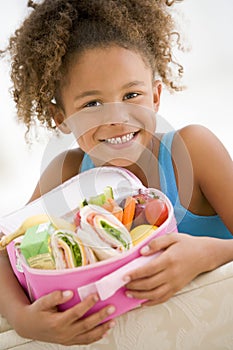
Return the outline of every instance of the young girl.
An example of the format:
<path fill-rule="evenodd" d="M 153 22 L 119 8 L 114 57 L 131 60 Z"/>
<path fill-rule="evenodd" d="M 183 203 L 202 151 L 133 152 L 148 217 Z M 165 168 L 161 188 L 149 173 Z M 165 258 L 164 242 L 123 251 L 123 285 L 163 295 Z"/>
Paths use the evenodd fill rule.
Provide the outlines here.
<path fill-rule="evenodd" d="M 224 146 L 210 131 L 201 126 L 193 125 L 162 135 L 156 133 L 156 114 L 159 110 L 160 96 L 163 84 L 173 90 L 179 90 L 173 71 L 182 74 L 182 68 L 172 59 L 173 36 L 178 38 L 170 11 L 170 5 L 175 1 L 151 0 L 98 0 L 92 1 L 56 0 L 45 0 L 37 4 L 29 1 L 32 11 L 30 15 L 11 39 L 8 48 L 12 58 L 12 69 L 13 91 L 19 117 L 29 128 L 36 120 L 50 128 L 58 127 L 64 133 L 74 133 L 80 148 L 70 150 L 56 157 L 44 172 L 32 196 L 33 200 L 80 172 L 95 166 L 120 166 L 132 171 L 146 186 L 160 189 L 169 197 L 174 206 L 179 231 L 153 240 L 141 253 L 147 255 L 162 250 L 162 254 L 152 262 L 126 276 L 128 296 L 148 300 L 145 305 L 154 305 L 167 300 L 199 274 L 212 270 L 233 259 L 233 221 L 232 210 L 233 188 L 233 163 Z M 41 298 L 31 304 L 13 275 L 7 256 L 2 254 L 0 260 L 1 267 L 0 282 L 0 311 L 21 336 L 66 345 L 91 343 L 103 337 L 114 322 L 100 323 L 108 314 L 114 312 L 114 307 L 110 305 L 95 314 L 84 319 L 81 318 L 98 300 L 98 295 L 92 295 L 76 306 L 62 313 L 57 311 L 57 306 L 71 298 L 73 293 L 57 291 Z"/>

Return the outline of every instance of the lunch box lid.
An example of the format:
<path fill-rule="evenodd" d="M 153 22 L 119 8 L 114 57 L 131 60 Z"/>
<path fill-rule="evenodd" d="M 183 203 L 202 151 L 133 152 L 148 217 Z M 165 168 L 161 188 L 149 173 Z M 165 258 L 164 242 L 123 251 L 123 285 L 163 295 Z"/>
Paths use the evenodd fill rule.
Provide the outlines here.
<path fill-rule="evenodd" d="M 133 174 L 127 170 L 122 168 L 106 166 L 107 167 L 98 167 L 88 170 L 73 177 L 32 202 L 11 213 L 0 218 L 0 230 L 6 234 L 8 234 L 16 230 L 22 223 L 25 219 L 33 215 L 40 214 L 46 214 L 50 216 L 62 217 L 71 212 L 75 212 L 83 199 L 96 195 L 102 192 L 106 186 L 111 186 L 113 190 L 114 198 L 118 198 L 121 196 L 125 196 L 138 188 L 142 188 L 144 187 L 139 179 Z"/>

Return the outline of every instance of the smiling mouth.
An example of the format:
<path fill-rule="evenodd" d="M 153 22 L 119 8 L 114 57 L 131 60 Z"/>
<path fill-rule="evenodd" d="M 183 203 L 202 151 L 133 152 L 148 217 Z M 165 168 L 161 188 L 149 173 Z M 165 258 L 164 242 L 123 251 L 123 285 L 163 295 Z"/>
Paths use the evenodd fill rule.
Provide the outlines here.
<path fill-rule="evenodd" d="M 103 140 L 101 141 L 103 141 L 110 144 L 123 144 L 128 142 L 132 140 L 137 133 L 138 132 L 132 132 L 127 134 L 126 134 L 122 136 L 115 137 Z"/>

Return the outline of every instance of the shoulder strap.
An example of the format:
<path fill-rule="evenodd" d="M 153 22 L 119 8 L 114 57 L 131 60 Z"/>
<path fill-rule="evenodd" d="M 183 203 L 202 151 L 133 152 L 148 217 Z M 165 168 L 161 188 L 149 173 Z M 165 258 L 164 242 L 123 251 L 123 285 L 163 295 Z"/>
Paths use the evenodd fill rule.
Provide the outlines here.
<path fill-rule="evenodd" d="M 81 173 L 85 171 L 90 169 L 95 168 L 95 166 L 90 157 L 87 153 L 85 153 L 82 161 L 81 167 L 81 171 L 80 171 Z"/>
<path fill-rule="evenodd" d="M 172 161 L 171 151 L 173 139 L 176 131 L 172 131 L 163 135 L 163 136 L 161 140 L 159 152 L 159 169 L 160 183 L 161 191 L 165 193 L 171 201 L 174 206 L 179 201 L 178 192 Z"/>

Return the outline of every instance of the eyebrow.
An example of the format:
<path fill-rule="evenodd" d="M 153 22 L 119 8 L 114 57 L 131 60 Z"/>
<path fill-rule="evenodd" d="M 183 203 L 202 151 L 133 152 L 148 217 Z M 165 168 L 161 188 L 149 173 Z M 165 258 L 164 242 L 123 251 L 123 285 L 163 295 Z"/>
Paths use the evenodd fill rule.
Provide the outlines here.
<path fill-rule="evenodd" d="M 75 101 L 82 98 L 96 95 L 100 95 L 101 93 L 101 91 L 99 90 L 91 90 L 89 91 L 85 91 L 75 97 Z M 130 82 L 122 86 L 122 89 L 125 89 L 136 86 L 145 86 L 145 83 L 142 81 L 135 80 L 135 81 Z"/>
<path fill-rule="evenodd" d="M 101 91 L 99 90 L 91 90 L 89 91 L 85 91 L 75 97 L 74 101 L 75 99 L 75 101 L 82 98 L 90 96 L 97 95 L 101 94 Z"/>
<path fill-rule="evenodd" d="M 123 87 L 123 89 L 132 87 L 137 86 L 145 86 L 145 83 L 142 81 L 135 80 L 135 81 L 130 82 L 124 85 L 123 85 L 122 89 Z"/>

